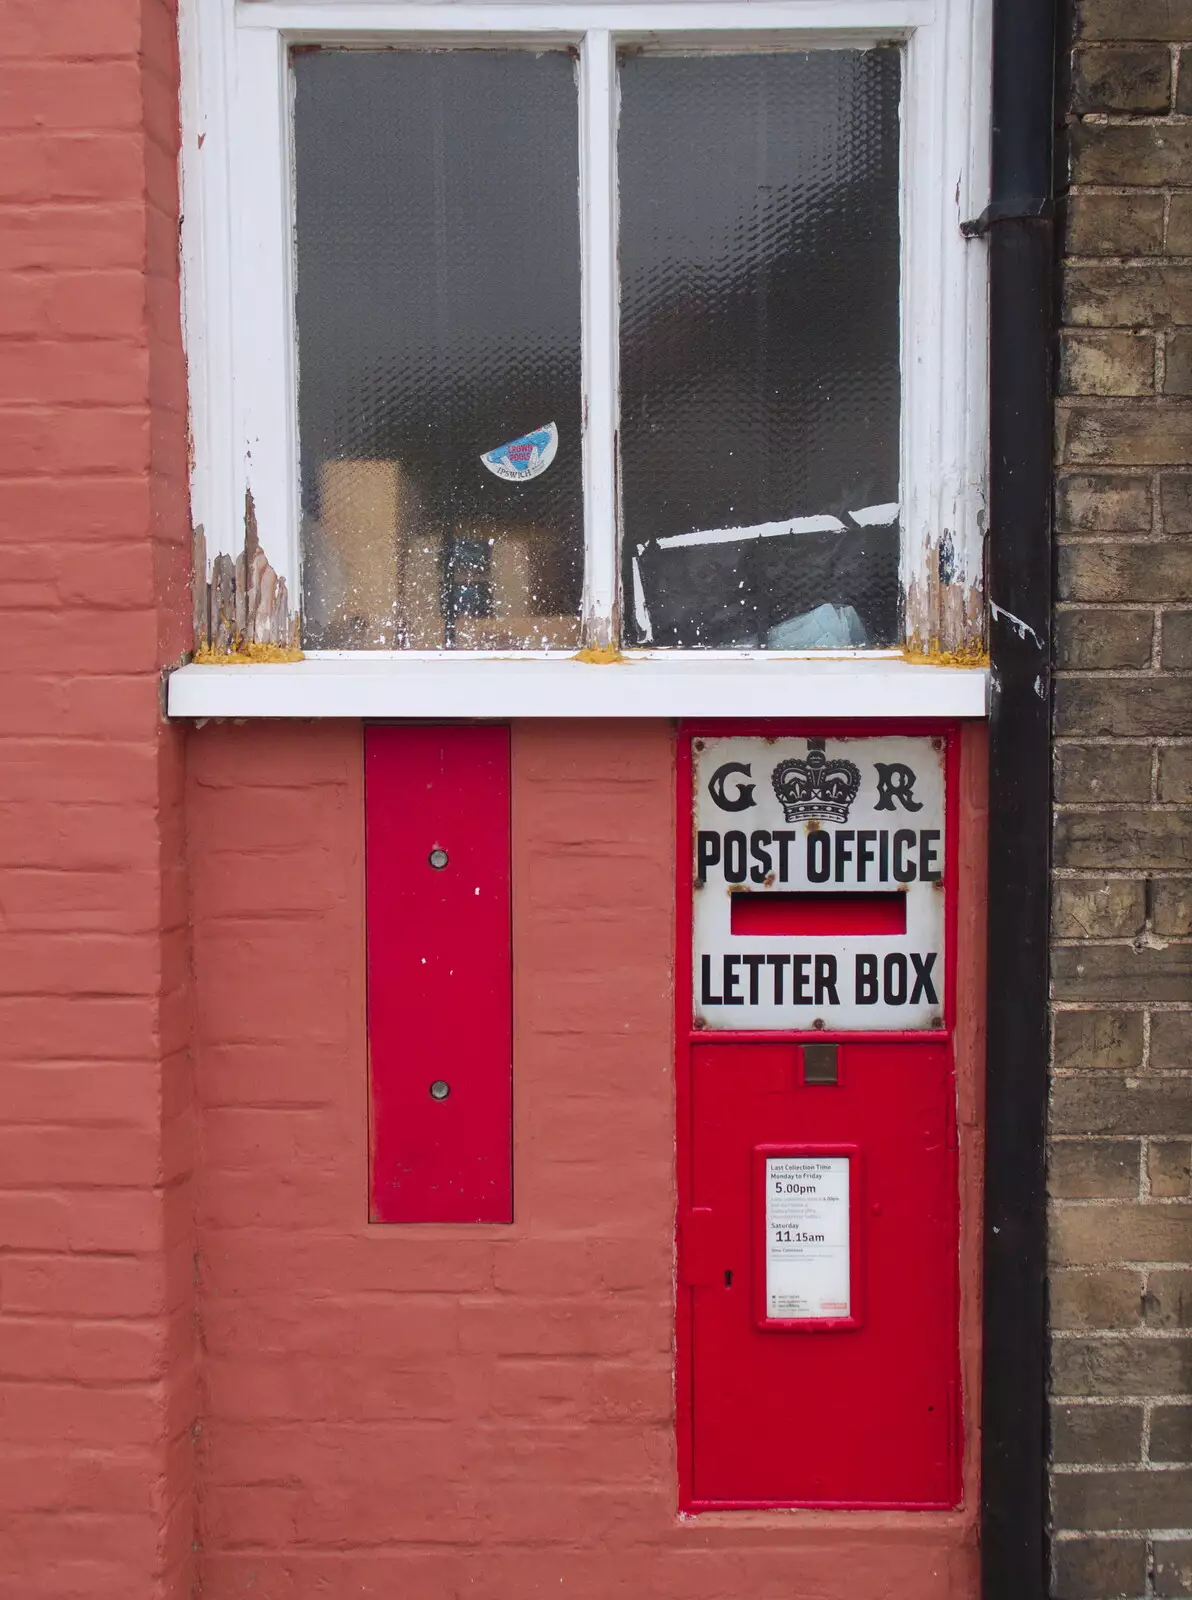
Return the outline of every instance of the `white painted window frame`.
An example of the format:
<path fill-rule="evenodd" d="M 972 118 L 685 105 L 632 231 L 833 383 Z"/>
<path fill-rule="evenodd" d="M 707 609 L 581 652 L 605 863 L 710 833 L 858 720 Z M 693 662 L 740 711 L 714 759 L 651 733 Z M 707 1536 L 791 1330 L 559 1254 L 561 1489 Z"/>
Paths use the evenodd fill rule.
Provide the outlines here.
<path fill-rule="evenodd" d="M 607 3 L 467 0 L 181 0 L 184 327 L 190 380 L 193 520 L 205 533 L 207 560 L 243 549 L 246 494 L 251 491 L 261 549 L 288 586 L 295 612 L 301 595 L 289 46 L 301 42 L 398 44 L 567 43 L 579 48 L 585 543 L 584 641 L 596 645 L 615 639 L 619 573 L 614 441 L 617 427 L 616 128 L 615 48 L 624 41 L 698 49 L 905 44 L 902 139 L 902 582 L 908 610 L 908 643 L 925 651 L 972 646 L 957 634 L 956 615 L 983 616 L 981 589 L 987 414 L 986 246 L 963 236 L 960 224 L 982 212 L 988 197 L 991 0 L 611 0 Z M 642 662 L 671 656 L 666 680 L 676 681 L 674 658 L 749 657 L 751 652 L 646 652 L 628 652 Z M 409 666 L 449 652 L 368 652 Z M 498 672 L 509 656 L 451 651 Z M 784 656 L 795 674 L 816 658 Z M 346 653 L 314 652 L 310 666 Z M 874 662 L 901 652 L 858 652 Z"/>

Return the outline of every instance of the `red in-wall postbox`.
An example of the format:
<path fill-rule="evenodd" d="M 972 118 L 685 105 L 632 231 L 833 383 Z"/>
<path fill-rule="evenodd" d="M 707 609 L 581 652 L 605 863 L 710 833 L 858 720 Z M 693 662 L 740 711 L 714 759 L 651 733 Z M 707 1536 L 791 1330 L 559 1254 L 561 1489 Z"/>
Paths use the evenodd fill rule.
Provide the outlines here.
<path fill-rule="evenodd" d="M 959 747 L 952 729 L 900 733 L 756 727 L 683 731 L 680 742 L 680 840 L 679 1129 L 679 1320 L 681 1469 L 684 1505 L 944 1508 L 959 1500 L 958 1196 L 952 1027 L 956 867 L 954 790 Z"/>

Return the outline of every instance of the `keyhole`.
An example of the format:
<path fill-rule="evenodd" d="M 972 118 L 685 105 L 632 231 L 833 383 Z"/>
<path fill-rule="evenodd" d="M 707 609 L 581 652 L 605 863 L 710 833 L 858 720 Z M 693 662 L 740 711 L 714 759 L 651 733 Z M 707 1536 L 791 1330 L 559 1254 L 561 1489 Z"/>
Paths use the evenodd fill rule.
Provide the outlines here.
<path fill-rule="evenodd" d="M 726 1269 L 724 1273 L 725 1288 L 731 1288 L 733 1275 L 732 1270 Z"/>

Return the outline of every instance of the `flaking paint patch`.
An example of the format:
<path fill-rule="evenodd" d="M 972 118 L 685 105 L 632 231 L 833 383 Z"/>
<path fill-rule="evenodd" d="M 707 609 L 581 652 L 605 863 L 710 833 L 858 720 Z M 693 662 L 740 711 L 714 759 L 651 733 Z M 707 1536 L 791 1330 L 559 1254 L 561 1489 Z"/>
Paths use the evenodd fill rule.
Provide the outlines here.
<path fill-rule="evenodd" d="M 984 586 L 980 578 L 967 587 L 957 582 L 941 583 L 941 549 L 928 565 L 928 581 L 912 581 L 906 595 L 906 641 L 904 652 L 906 659 L 939 665 L 985 665 L 988 659 Z M 954 560 L 954 546 L 949 561 Z"/>
<path fill-rule="evenodd" d="M 192 530 L 192 617 L 194 649 L 203 649 L 209 644 L 209 588 L 205 530 L 203 524 L 197 524 Z"/>
<path fill-rule="evenodd" d="M 1039 634 L 1030 624 L 991 601 L 989 606 L 990 614 L 995 621 L 1006 620 L 1022 640 L 1026 641 L 1028 634 L 1038 648 L 1043 649 L 1043 641 Z"/>
<path fill-rule="evenodd" d="M 955 544 L 950 530 L 945 529 L 940 540 L 937 553 L 938 580 L 942 590 L 955 583 L 956 563 Z"/>
<path fill-rule="evenodd" d="M 205 531 L 201 525 L 195 528 L 193 538 L 193 571 L 195 660 L 207 663 L 223 662 L 234 663 L 301 660 L 303 655 L 298 645 L 298 620 L 291 616 L 286 580 L 271 565 L 260 545 L 252 489 L 245 490 L 244 543 L 236 557 L 220 552 L 208 566 Z"/>

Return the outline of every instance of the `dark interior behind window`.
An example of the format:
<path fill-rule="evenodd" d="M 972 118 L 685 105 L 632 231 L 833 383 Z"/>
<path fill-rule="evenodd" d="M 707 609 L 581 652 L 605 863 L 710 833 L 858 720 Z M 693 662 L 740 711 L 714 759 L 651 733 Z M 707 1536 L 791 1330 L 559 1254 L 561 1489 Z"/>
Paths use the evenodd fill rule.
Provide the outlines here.
<path fill-rule="evenodd" d="M 887 48 L 709 56 L 626 55 L 620 65 L 621 475 L 623 530 L 623 632 L 627 643 L 693 647 L 808 648 L 891 645 L 898 637 L 899 353 L 899 120 L 901 53 Z"/>

